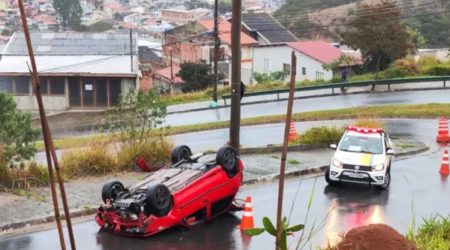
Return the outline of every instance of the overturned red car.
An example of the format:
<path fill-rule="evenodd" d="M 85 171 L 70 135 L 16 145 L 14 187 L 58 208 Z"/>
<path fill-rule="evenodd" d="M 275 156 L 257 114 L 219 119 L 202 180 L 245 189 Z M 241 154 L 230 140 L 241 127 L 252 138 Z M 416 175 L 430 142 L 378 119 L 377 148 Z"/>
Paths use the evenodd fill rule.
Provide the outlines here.
<path fill-rule="evenodd" d="M 232 209 L 238 209 L 242 208 L 236 204 L 235 197 L 242 182 L 244 166 L 235 149 L 230 146 L 224 146 L 217 153 L 215 159 L 209 160 L 201 153 L 192 155 L 190 148 L 183 145 L 172 149 L 172 163 L 150 174 L 142 181 L 128 188 L 118 181 L 110 181 L 103 186 L 102 193 L 103 204 L 99 207 L 96 218 L 96 222 L 101 228 L 122 235 L 147 237 L 177 225 L 189 227 L 211 219 Z"/>

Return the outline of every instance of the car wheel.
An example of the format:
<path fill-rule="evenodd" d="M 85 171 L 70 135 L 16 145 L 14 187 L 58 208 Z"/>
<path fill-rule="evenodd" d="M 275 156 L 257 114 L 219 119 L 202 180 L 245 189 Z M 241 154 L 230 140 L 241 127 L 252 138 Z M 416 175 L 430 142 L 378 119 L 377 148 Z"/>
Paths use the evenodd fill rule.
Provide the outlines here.
<path fill-rule="evenodd" d="M 326 170 L 325 174 L 325 178 L 326 182 L 330 185 L 335 185 L 337 182 L 330 179 L 330 170 L 329 166 Z"/>
<path fill-rule="evenodd" d="M 125 189 L 122 183 L 118 181 L 112 180 L 114 181 L 110 181 L 103 185 L 102 192 L 102 198 L 103 202 L 106 202 L 109 198 L 109 200 L 114 201 L 118 196 L 121 192 L 125 191 Z"/>
<path fill-rule="evenodd" d="M 390 168 L 389 168 L 386 173 L 385 177 L 385 181 L 383 185 L 379 186 L 376 187 L 383 190 L 386 189 L 390 186 L 391 178 L 390 172 Z"/>
<path fill-rule="evenodd" d="M 172 150 L 171 159 L 173 164 L 174 164 L 182 160 L 188 160 L 191 156 L 192 155 L 191 151 L 189 147 L 185 145 L 181 145 L 176 147 Z"/>
<path fill-rule="evenodd" d="M 225 147 L 220 148 L 216 156 L 216 163 L 221 166 L 224 171 L 226 172 L 229 177 L 233 177 L 237 174 L 238 170 L 238 155 L 236 151 L 233 147 L 229 146 L 225 146 Z"/>
<path fill-rule="evenodd" d="M 160 184 L 156 184 L 158 185 L 150 186 L 147 190 L 146 197 L 146 201 L 144 207 L 144 212 L 148 215 L 152 214 L 157 217 L 163 217 L 169 213 L 172 206 L 172 202 L 171 195 L 169 190 L 166 185 Z"/>

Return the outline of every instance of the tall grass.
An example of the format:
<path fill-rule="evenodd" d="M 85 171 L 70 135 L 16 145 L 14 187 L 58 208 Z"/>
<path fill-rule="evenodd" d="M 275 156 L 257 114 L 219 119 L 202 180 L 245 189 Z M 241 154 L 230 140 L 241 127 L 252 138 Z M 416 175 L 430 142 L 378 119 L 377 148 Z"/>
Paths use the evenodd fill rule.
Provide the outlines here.
<path fill-rule="evenodd" d="M 139 144 L 134 144 L 124 145 L 120 150 L 117 155 L 118 168 L 122 170 L 130 170 L 136 161 L 139 157 L 143 157 L 148 164 L 153 165 L 169 162 L 170 158 L 171 150 L 173 147 L 173 143 L 167 139 L 161 138 L 156 139 L 148 140 L 146 142 Z"/>
<path fill-rule="evenodd" d="M 434 217 L 424 219 L 424 223 L 419 227 L 417 234 L 415 234 L 410 230 L 407 235 L 407 239 L 415 243 L 418 250 L 446 250 L 450 249 L 450 216 L 446 217 L 439 215 L 432 216 Z"/>
<path fill-rule="evenodd" d="M 72 152 L 63 155 L 61 163 L 62 169 L 63 174 L 65 178 L 70 179 L 78 177 L 88 176 L 95 175 L 101 175 L 115 171 L 118 169 L 116 162 L 113 156 L 108 153 L 105 147 L 98 147 L 92 146 L 87 149 L 79 150 Z"/>
<path fill-rule="evenodd" d="M 294 141 L 290 143 L 294 145 L 301 144 L 328 144 L 337 143 L 342 136 L 344 132 L 344 128 L 322 126 L 320 127 L 315 127 L 310 129 L 299 135 L 295 141 Z"/>

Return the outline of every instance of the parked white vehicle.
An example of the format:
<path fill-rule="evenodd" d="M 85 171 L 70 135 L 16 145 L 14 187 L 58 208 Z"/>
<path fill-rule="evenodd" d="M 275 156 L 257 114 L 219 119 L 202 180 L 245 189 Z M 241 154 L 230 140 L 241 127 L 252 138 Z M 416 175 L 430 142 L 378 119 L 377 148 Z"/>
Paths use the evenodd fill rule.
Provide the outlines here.
<path fill-rule="evenodd" d="M 394 153 L 391 142 L 388 135 L 381 129 L 364 128 L 349 126 L 342 137 L 338 145 L 333 144 L 329 146 L 336 150 L 329 167 L 326 171 L 325 178 L 329 185 L 341 182 L 364 183 L 375 186 L 384 190 L 389 187 L 391 180 L 390 169 L 391 171 L 391 160 Z"/>

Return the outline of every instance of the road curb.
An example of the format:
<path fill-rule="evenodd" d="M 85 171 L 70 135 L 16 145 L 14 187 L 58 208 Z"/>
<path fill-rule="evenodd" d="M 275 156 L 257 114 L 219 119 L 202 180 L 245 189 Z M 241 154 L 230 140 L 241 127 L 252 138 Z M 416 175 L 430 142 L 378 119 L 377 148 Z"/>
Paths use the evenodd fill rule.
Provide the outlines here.
<path fill-rule="evenodd" d="M 28 220 L 27 221 L 17 222 L 6 225 L 0 227 L 0 235 L 3 235 L 20 228 L 27 227 L 35 226 L 47 223 L 53 222 L 56 220 L 55 219 L 54 215 L 47 215 L 47 216 L 40 218 Z M 70 212 L 71 218 L 76 218 L 95 214 L 97 210 L 97 208 L 88 208 L 86 209 L 81 209 L 75 210 Z M 61 211 L 60 216 L 61 214 L 61 220 L 65 220 L 65 216 L 64 212 Z"/>

